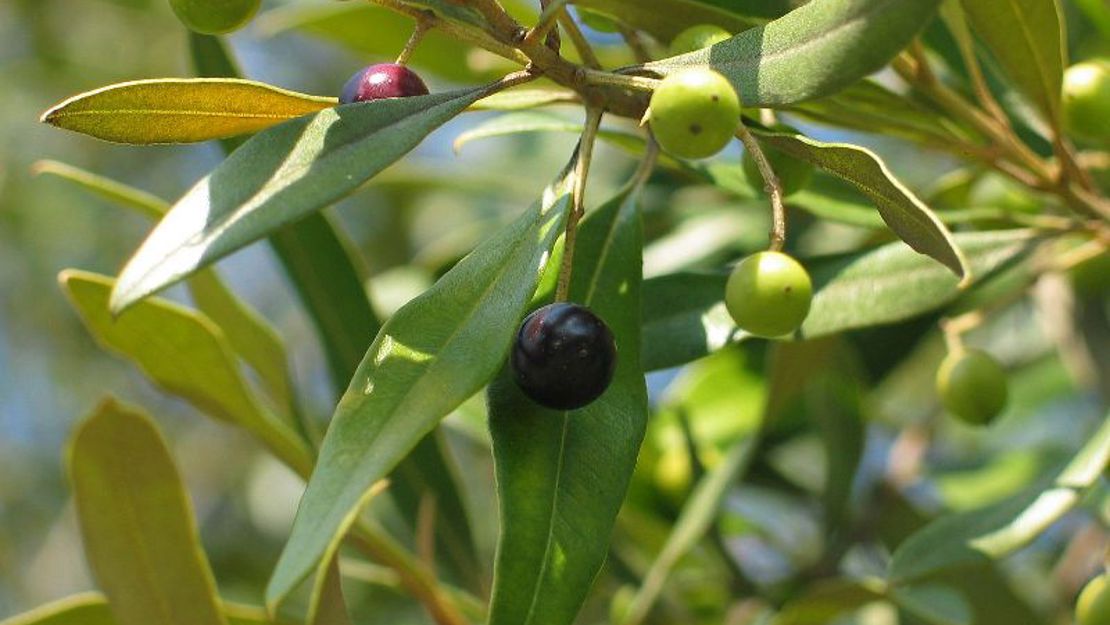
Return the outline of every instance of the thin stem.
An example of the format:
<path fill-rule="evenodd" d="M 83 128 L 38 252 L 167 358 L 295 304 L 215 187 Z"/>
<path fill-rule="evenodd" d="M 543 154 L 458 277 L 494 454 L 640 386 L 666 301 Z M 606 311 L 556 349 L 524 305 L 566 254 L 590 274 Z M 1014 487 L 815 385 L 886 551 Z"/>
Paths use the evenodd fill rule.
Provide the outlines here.
<path fill-rule="evenodd" d="M 536 25 L 531 28 L 524 37 L 522 44 L 527 45 L 532 44 L 537 42 L 550 32 L 556 24 L 560 14 L 569 0 L 547 0 L 542 3 L 544 7 L 537 21 Z"/>
<path fill-rule="evenodd" d="M 397 572 L 401 583 L 409 593 L 425 607 L 437 625 L 469 625 L 453 600 L 440 591 L 440 586 L 434 576 L 422 566 L 419 562 L 391 537 L 383 531 L 365 522 L 358 522 L 352 528 L 350 536 L 355 545 L 370 557 Z"/>
<path fill-rule="evenodd" d="M 453 38 L 481 48 L 509 60 L 525 65 L 529 62 L 529 58 L 519 50 L 495 39 L 488 34 L 480 30 L 454 22 L 442 19 L 423 10 L 415 8 L 397 0 L 367 0 L 371 3 L 418 20 L 426 20 L 430 28 L 436 28 Z"/>
<path fill-rule="evenodd" d="M 586 181 L 592 159 L 592 154 L 603 111 L 599 108 L 587 108 L 586 123 L 580 140 L 575 168 L 575 177 L 572 195 L 572 207 L 566 223 L 563 258 L 558 278 L 555 301 L 560 302 L 567 301 L 573 265 L 577 228 L 579 222 L 584 213 L 584 196 Z"/>
<path fill-rule="evenodd" d="M 592 47 L 576 23 L 567 11 L 561 10 L 558 15 L 558 19 L 586 66 L 593 69 L 601 69 L 601 64 Z"/>
<path fill-rule="evenodd" d="M 786 233 L 786 216 L 781 183 L 755 137 L 750 132 L 742 122 L 738 126 L 737 135 L 753 158 L 765 183 L 765 190 L 769 195 L 772 211 L 772 229 L 769 236 L 770 240 L 769 250 L 780 251 L 785 247 Z"/>
<path fill-rule="evenodd" d="M 636 91 L 653 92 L 661 80 L 647 77 L 625 74 L 620 74 L 590 69 L 583 69 L 583 77 L 586 84 L 601 86 L 614 86 Z"/>
<path fill-rule="evenodd" d="M 435 14 L 425 13 L 423 17 L 417 19 L 416 25 L 412 34 L 406 43 L 402 51 L 396 59 L 396 64 L 401 65 L 405 65 L 418 45 L 432 25 L 432 20 Z M 432 15 L 430 20 L 428 15 Z"/>
<path fill-rule="evenodd" d="M 653 60 L 644 40 L 639 31 L 626 25 L 621 22 L 617 22 L 617 27 L 622 37 L 631 50 L 637 63 L 644 64 L 651 62 Z"/>

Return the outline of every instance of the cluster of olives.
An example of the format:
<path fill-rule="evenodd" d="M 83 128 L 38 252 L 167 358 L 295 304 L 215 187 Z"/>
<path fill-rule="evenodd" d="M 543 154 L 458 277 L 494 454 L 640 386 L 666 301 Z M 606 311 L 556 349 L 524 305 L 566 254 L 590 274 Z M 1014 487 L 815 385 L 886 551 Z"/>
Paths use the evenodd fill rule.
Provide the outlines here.
<path fill-rule="evenodd" d="M 617 349 L 613 334 L 603 320 L 584 306 L 562 302 L 542 307 L 525 318 L 518 331 L 509 362 L 516 383 L 527 396 L 540 405 L 557 410 L 574 410 L 589 404 L 602 395 L 611 382 L 616 367 Z M 662 81 L 650 100 L 649 117 L 653 133 L 662 148 L 677 157 L 693 159 L 711 156 L 722 150 L 733 137 L 740 121 L 741 105 L 737 92 L 725 77 L 709 69 L 691 69 L 672 74 Z M 778 337 L 798 330 L 808 313 L 812 296 L 812 283 L 806 271 L 797 261 L 782 252 L 769 251 L 753 254 L 737 264 L 726 285 L 725 304 L 738 327 L 755 336 Z M 400 63 L 380 63 L 361 69 L 345 83 L 339 99 L 341 104 L 428 94 L 428 88 L 416 73 Z M 677 55 L 721 42 L 731 35 L 715 26 L 696 26 L 680 34 L 672 43 L 671 52 Z M 769 157 L 789 193 L 805 185 L 810 170 L 797 168 L 797 161 L 773 152 Z M 747 156 L 744 169 L 754 184 L 763 178 Z"/>

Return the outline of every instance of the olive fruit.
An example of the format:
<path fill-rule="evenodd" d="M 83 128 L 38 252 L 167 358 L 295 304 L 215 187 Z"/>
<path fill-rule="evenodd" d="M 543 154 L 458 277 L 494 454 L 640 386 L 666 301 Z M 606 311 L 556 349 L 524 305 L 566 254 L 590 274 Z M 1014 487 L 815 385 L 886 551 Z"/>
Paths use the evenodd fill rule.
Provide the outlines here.
<path fill-rule="evenodd" d="M 387 98 L 416 96 L 429 94 L 428 89 L 420 77 L 406 66 L 394 63 L 382 63 L 369 66 L 355 73 L 345 84 L 340 95 L 340 103 L 345 104 Z"/>
<path fill-rule="evenodd" d="M 764 148 L 763 152 L 779 180 L 785 197 L 801 190 L 807 186 L 812 177 L 814 169 L 811 164 L 777 150 Z M 750 152 L 745 151 L 742 160 L 742 168 L 747 180 L 752 187 L 762 191 L 766 186 L 757 164 Z"/>
<path fill-rule="evenodd" d="M 1063 93 L 1063 109 L 1065 124 L 1070 132 L 1078 136 L 1096 140 L 1110 140 L 1110 59 L 1098 59 L 1076 64 L 1068 68 L 1064 74 Z"/>
<path fill-rule="evenodd" d="M 670 55 L 675 56 L 706 48 L 731 38 L 733 34 L 717 26 L 708 24 L 703 24 L 690 27 L 680 33 L 672 40 L 669 49 Z"/>
<path fill-rule="evenodd" d="M 598 398 L 610 384 L 615 370 L 617 351 L 613 335 L 607 325 L 589 309 L 572 303 L 555 303 L 540 308 L 526 317 L 520 327 L 509 359 L 516 383 L 526 395 L 540 405 L 553 409 L 566 410 L 581 408 Z"/>
<path fill-rule="evenodd" d="M 726 307 L 739 328 L 753 335 L 770 338 L 788 334 L 798 329 L 808 314 L 812 298 L 812 282 L 804 267 L 789 255 L 773 251 L 765 251 L 750 255 L 737 264 L 731 273 L 726 284 L 725 301 Z"/>
<path fill-rule="evenodd" d="M 1079 595 L 1076 606 L 1076 621 L 1078 625 L 1110 625 L 1110 591 L 1107 587 L 1107 574 L 1104 573 L 1093 579 L 1086 585 Z"/>
<path fill-rule="evenodd" d="M 1005 407 L 1008 393 L 1006 373 L 998 362 L 987 353 L 973 348 L 950 352 L 942 362 L 938 370 L 936 380 L 937 390 L 943 405 L 950 413 L 967 423 L 975 425 L 985 425 L 994 419 Z"/>
<path fill-rule="evenodd" d="M 669 75 L 661 81 L 651 97 L 648 115 L 654 136 L 662 148 L 676 157 L 694 159 L 712 156 L 724 148 L 732 138 L 740 120 L 741 108 L 740 99 L 730 82 L 720 74 L 710 69 L 687 69 Z"/>
<path fill-rule="evenodd" d="M 260 0 L 170 0 L 170 5 L 181 22 L 190 29 L 198 33 L 214 35 L 223 34 L 236 30 L 248 22 L 259 9 Z"/>

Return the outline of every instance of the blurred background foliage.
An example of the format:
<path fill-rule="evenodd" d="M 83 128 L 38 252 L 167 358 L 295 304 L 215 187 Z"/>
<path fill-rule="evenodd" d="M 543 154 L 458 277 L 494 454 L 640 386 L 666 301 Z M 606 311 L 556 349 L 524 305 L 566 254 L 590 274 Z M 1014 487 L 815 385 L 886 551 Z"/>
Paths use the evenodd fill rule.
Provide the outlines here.
<path fill-rule="evenodd" d="M 1011 371 L 1011 408 L 993 427 L 977 432 L 943 417 L 933 392 L 933 373 L 944 352 L 935 316 L 773 351 L 762 341 L 735 346 L 683 369 L 651 374 L 649 384 L 656 411 L 596 602 L 582 620 L 602 621 L 622 581 L 638 580 L 654 558 L 696 476 L 752 430 L 764 409 L 776 424 L 745 485 L 729 490 L 715 534 L 723 549 L 696 548 L 681 559 L 664 592 L 663 605 L 688 606 L 712 623 L 736 592 L 725 580 L 746 579 L 772 597 L 789 595 L 792 583 L 830 573 L 830 552 L 858 571 L 882 570 L 891 543 L 937 512 L 980 507 L 1026 489 L 1061 465 L 1106 412 L 1110 330 L 1106 326 L 1109 270 L 1103 265 L 1070 282 L 1053 275 L 969 338 L 998 356 Z M 0 619 L 90 586 L 60 464 L 70 426 L 107 392 L 146 406 L 167 430 L 197 508 L 203 538 L 224 596 L 257 603 L 293 516 L 301 484 L 239 433 L 204 420 L 191 408 L 154 390 L 133 367 L 97 349 L 56 288 L 56 274 L 69 266 L 113 275 L 149 229 L 146 221 L 55 177 L 33 174 L 36 160 L 59 159 L 173 200 L 222 159 L 217 145 L 135 148 L 104 143 L 37 124 L 41 111 L 74 93 L 129 79 L 189 75 L 186 33 L 163 0 L 5 0 L 0 3 Z M 431 141 L 333 210 L 365 259 L 375 304 L 385 316 L 428 285 L 490 230 L 527 206 L 574 146 L 574 135 L 525 135 L 468 144 L 456 156 L 451 141 L 489 113 L 469 113 L 436 132 Z M 363 64 L 393 57 L 409 34 L 408 21 L 354 2 L 268 2 L 251 26 L 229 38 L 249 77 L 300 91 L 331 96 Z M 718 267 L 764 245 L 768 221 L 762 199 L 729 197 L 710 187 L 689 186 L 661 172 L 646 194 L 647 276 L 693 267 Z M 980 585 L 992 600 L 1013 602 L 1012 614 L 1034 614 L 1048 622 L 1066 610 L 1078 586 L 1099 564 L 1108 539 L 1095 518 L 1108 508 L 1104 486 L 1083 507 L 1005 565 L 1006 586 Z M 877 150 L 898 176 L 939 210 L 1039 207 L 1039 199 L 999 178 L 893 138 L 845 133 L 789 118 L 816 138 L 849 139 Z M 289 348 L 306 410 L 322 422 L 332 410 L 327 372 L 312 328 L 268 247 L 257 245 L 219 264 L 232 286 L 277 326 Z M 463 464 L 479 545 L 490 562 L 497 526 L 481 398 L 447 421 L 454 452 Z M 497 59 L 432 35 L 412 58 L 434 90 L 486 79 L 504 69 Z M 892 240 L 874 221 L 851 225 L 821 221 L 795 210 L 791 244 L 799 257 L 832 254 Z M 421 622 L 425 617 L 374 569 L 351 569 L 376 584 L 358 585 L 350 600 L 373 604 L 374 622 Z M 1067 2 L 1073 60 L 1110 53 L 1110 26 L 1078 2 Z M 589 193 L 598 202 L 628 174 L 635 162 L 621 151 L 602 145 Z M 885 603 L 843 622 L 891 623 Z M 613 38 L 593 33 L 610 63 L 622 62 Z M 813 185 L 859 200 L 831 179 L 820 175 Z M 869 534 L 843 537 L 837 530 L 847 517 Z M 824 489 L 832 474 L 848 471 L 839 494 Z M 1081 321 L 1072 337 L 1060 335 L 1073 311 Z M 529 12 L 528 2 L 507 3 L 519 16 Z M 722 573 L 739 565 L 742 575 L 732 578 Z"/>

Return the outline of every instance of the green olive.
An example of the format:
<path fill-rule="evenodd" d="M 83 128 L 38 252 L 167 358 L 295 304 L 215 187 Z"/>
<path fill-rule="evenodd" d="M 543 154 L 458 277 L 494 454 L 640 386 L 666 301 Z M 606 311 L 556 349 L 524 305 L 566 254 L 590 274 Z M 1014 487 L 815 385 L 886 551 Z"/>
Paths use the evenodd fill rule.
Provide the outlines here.
<path fill-rule="evenodd" d="M 1072 134 L 1094 140 L 1110 140 L 1110 59 L 1098 59 L 1077 64 L 1068 68 L 1064 74 L 1063 95 L 1063 108 L 1065 125 Z"/>
<path fill-rule="evenodd" d="M 670 55 L 675 56 L 699 50 L 727 40 L 732 37 L 731 33 L 717 26 L 708 24 L 703 24 L 690 27 L 678 34 L 672 41 L 669 48 Z"/>
<path fill-rule="evenodd" d="M 195 32 L 214 35 L 227 33 L 236 30 L 244 25 L 254 16 L 260 5 L 260 0 L 170 0 L 171 6 L 181 22 Z"/>
<path fill-rule="evenodd" d="M 937 390 L 943 405 L 948 411 L 961 420 L 972 425 L 984 425 L 989 423 L 1002 412 L 1007 402 L 1008 394 L 1007 376 L 1000 364 L 987 353 L 973 348 L 949 353 L 942 362 L 938 370 L 936 380 Z"/>
<path fill-rule="evenodd" d="M 785 196 L 789 196 L 805 188 L 811 180 L 814 169 L 813 165 L 777 150 L 767 148 L 763 148 L 764 153 L 780 182 Z M 765 189 L 765 183 L 754 157 L 746 150 L 742 158 L 742 166 L 746 179 L 753 188 L 760 190 Z"/>
<path fill-rule="evenodd" d="M 1107 574 L 1104 573 L 1090 581 L 1080 593 L 1076 606 L 1076 620 L 1078 625 L 1110 625 L 1110 592 L 1107 588 Z"/>
<path fill-rule="evenodd" d="M 800 327 L 809 312 L 813 292 L 811 279 L 803 266 L 791 257 L 781 252 L 767 251 L 747 256 L 734 268 L 726 284 L 725 303 L 727 309 L 739 328 L 757 336 L 772 338 L 792 333 Z"/>
<path fill-rule="evenodd" d="M 740 121 L 741 107 L 739 97 L 730 82 L 723 75 L 708 69 L 687 69 L 669 75 L 661 81 L 650 99 L 649 118 L 654 136 L 664 150 L 677 157 L 690 159 L 705 158 L 720 152 L 731 140 Z"/>

